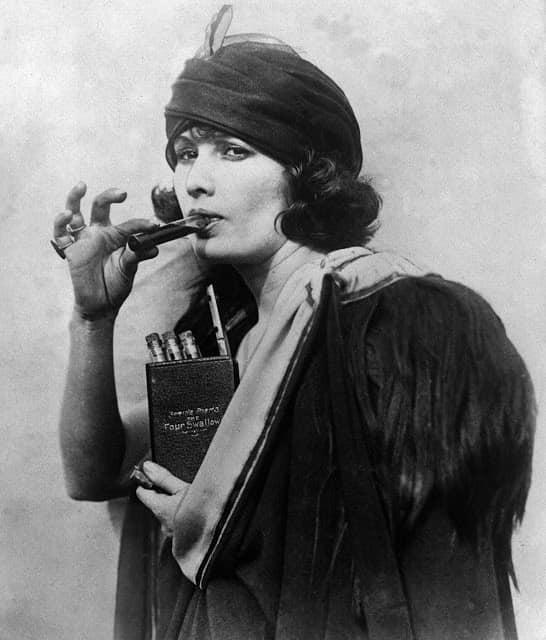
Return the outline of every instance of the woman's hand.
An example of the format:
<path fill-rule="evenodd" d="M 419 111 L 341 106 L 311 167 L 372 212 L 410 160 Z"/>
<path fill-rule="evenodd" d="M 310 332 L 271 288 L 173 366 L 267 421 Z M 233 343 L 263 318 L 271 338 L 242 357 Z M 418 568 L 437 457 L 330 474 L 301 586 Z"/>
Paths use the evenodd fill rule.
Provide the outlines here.
<path fill-rule="evenodd" d="M 137 488 L 136 495 L 143 504 L 153 512 L 160 522 L 162 531 L 169 536 L 173 536 L 175 514 L 180 503 L 190 485 L 176 477 L 163 467 L 150 461 L 143 462 L 143 469 L 146 475 L 154 484 L 165 493 L 160 493 L 152 489 Z"/>
<path fill-rule="evenodd" d="M 92 205 L 89 226 L 85 226 L 85 221 L 80 209 L 80 202 L 86 192 L 86 185 L 81 181 L 68 194 L 65 211 L 57 216 L 54 223 L 54 239 L 64 246 L 72 238 L 76 241 L 63 249 L 69 265 L 75 298 L 75 310 L 83 317 L 92 319 L 115 315 L 130 292 L 139 261 L 155 257 L 159 251 L 154 247 L 149 251 L 138 255 L 125 246 L 130 234 L 151 230 L 157 227 L 153 222 L 143 219 L 131 219 L 119 225 L 112 225 L 110 221 L 110 204 L 124 202 L 127 193 L 113 188 L 105 191 L 95 198 Z"/>

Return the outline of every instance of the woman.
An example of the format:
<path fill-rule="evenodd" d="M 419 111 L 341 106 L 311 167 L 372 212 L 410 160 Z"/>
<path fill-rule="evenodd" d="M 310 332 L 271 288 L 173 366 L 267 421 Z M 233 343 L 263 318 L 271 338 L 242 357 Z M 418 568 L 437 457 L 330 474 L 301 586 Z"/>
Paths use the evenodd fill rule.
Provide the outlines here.
<path fill-rule="evenodd" d="M 153 584 L 155 617 L 150 621 L 146 597 L 152 583 L 144 581 L 140 511 L 129 511 L 120 564 L 121 577 L 132 568 L 133 576 L 120 582 L 116 636 L 142 638 L 153 627 L 158 638 L 503 638 L 515 635 L 509 595 L 510 541 L 513 528 L 522 517 L 529 484 L 533 433 L 533 397 L 527 371 L 491 308 L 471 290 L 426 273 L 405 259 L 366 249 L 381 202 L 370 185 L 358 179 L 362 162 L 359 126 L 342 89 L 285 45 L 257 38 L 225 37 L 225 11 L 213 23 L 201 54 L 187 62 L 167 107 L 167 159 L 174 171 L 174 189 L 183 214 L 200 213 L 209 220 L 205 229 L 191 238 L 191 253 L 212 277 L 231 278 L 224 265 L 233 265 L 251 296 L 247 325 L 234 340 L 242 380 L 191 486 L 151 461 L 143 465 L 155 488 L 137 488 L 136 496 L 165 532 Z M 68 195 L 67 210 L 55 220 L 55 244 L 68 259 L 75 293 L 70 362 L 61 420 L 61 442 L 68 492 L 76 499 L 104 500 L 131 492 L 126 473 L 146 449 L 146 417 L 136 415 L 122 423 L 117 407 L 112 362 L 112 340 L 116 314 L 129 293 L 139 260 L 155 257 L 156 249 L 137 256 L 125 246 L 128 235 L 154 228 L 149 221 L 134 220 L 112 227 L 109 208 L 126 194 L 111 188 L 94 201 L 88 228 L 79 207 L 86 188 L 81 182 Z"/>

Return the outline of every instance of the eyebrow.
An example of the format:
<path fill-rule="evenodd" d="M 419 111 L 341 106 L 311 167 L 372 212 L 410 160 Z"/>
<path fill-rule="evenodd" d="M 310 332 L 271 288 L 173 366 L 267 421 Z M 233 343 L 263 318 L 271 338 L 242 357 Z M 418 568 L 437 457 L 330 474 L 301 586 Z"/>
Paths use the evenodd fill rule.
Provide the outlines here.
<path fill-rule="evenodd" d="M 233 139 L 250 151 L 254 152 L 258 151 L 254 147 L 242 139 L 226 132 L 216 130 L 212 130 L 210 135 L 193 137 L 190 130 L 186 130 L 174 139 L 172 145 L 173 152 L 178 152 L 183 146 L 190 145 L 196 148 L 199 144 L 206 143 L 218 144 Z"/>

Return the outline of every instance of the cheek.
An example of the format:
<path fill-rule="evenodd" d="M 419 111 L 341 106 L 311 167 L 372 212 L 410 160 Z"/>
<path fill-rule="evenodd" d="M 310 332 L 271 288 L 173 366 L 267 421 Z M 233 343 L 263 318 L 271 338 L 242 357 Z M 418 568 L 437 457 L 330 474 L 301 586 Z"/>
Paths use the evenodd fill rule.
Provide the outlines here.
<path fill-rule="evenodd" d="M 286 188 L 286 181 L 276 176 L 272 179 L 270 176 L 255 182 L 251 190 L 247 190 L 247 205 L 246 209 L 248 213 L 247 227 L 255 241 L 266 246 L 276 246 L 283 243 L 286 239 L 280 230 L 277 220 L 279 213 L 287 207 Z"/>
<path fill-rule="evenodd" d="M 271 221 L 275 219 L 276 215 L 288 206 L 288 182 L 284 175 L 270 175 L 256 177 L 251 186 L 247 183 L 241 186 L 241 191 L 244 195 L 246 209 L 261 212 L 265 215 L 269 214 Z"/>

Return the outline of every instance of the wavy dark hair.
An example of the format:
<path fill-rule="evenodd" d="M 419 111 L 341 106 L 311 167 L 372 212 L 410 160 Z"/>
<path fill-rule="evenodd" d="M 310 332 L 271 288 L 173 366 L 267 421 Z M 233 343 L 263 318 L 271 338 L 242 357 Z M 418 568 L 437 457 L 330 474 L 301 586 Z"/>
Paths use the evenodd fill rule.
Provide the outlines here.
<path fill-rule="evenodd" d="M 358 245 L 365 245 L 371 238 L 379 226 L 377 218 L 383 201 L 372 185 L 369 178 L 355 177 L 332 157 L 320 155 L 310 149 L 302 161 L 288 170 L 290 181 L 289 185 L 291 200 L 289 207 L 280 213 L 278 219 L 281 231 L 289 239 L 314 248 L 328 251 Z"/>
<path fill-rule="evenodd" d="M 322 251 L 328 251 L 358 245 L 365 245 L 371 238 L 379 226 L 377 219 L 382 202 L 380 195 L 374 189 L 369 178 L 355 176 L 333 157 L 321 155 L 313 150 L 308 150 L 304 158 L 295 165 L 286 167 L 289 183 L 289 206 L 278 214 L 277 221 L 278 227 L 288 239 Z M 196 120 L 180 122 L 167 144 L 166 155 L 170 165 L 176 164 L 173 149 L 174 138 L 185 130 L 194 128 L 200 137 L 207 139 L 218 133 L 233 134 Z"/>

